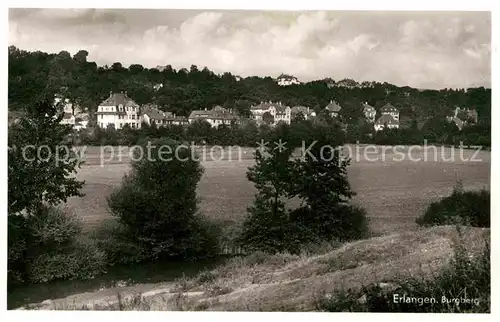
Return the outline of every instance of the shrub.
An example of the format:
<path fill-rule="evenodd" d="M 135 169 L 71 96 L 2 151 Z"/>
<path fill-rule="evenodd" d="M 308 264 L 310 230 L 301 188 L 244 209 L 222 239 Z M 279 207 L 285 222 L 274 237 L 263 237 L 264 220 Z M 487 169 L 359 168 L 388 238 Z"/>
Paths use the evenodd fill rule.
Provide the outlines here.
<path fill-rule="evenodd" d="M 105 272 L 106 258 L 104 252 L 98 249 L 95 243 L 89 239 L 83 237 L 78 239 L 73 243 L 65 247 L 61 247 L 52 251 L 46 251 L 34 257 L 31 261 L 29 271 L 30 281 L 34 283 L 41 283 L 56 280 L 69 280 L 78 279 L 83 280 L 92 279 L 96 276 Z"/>
<path fill-rule="evenodd" d="M 395 284 L 391 283 L 385 283 L 373 284 L 360 290 L 340 290 L 325 298 L 317 301 L 318 309 L 333 312 L 429 312 L 468 313 L 490 313 L 491 284 L 490 249 L 489 241 L 486 241 L 482 254 L 475 256 L 469 256 L 463 245 L 456 245 L 454 249 L 454 257 L 449 266 L 442 269 L 439 274 L 431 278 L 422 279 L 412 278 Z M 407 303 L 394 299 L 394 294 L 398 294 L 399 298 L 403 296 L 419 299 L 435 299 L 435 303 Z M 461 303 L 457 304 L 452 301 L 443 301 L 443 298 L 449 299 L 469 299 L 471 303 Z"/>
<path fill-rule="evenodd" d="M 144 252 L 139 243 L 135 242 L 129 236 L 125 226 L 113 220 L 109 220 L 104 222 L 93 234 L 93 237 L 96 241 L 100 249 L 102 249 L 106 256 L 107 263 L 112 266 L 116 264 L 128 264 L 139 263 L 147 259 L 147 255 Z"/>
<path fill-rule="evenodd" d="M 9 228 L 16 226 L 10 238 L 12 242 L 9 246 L 9 272 L 12 279 L 8 282 L 27 282 L 40 283 L 63 279 L 91 279 L 97 275 L 103 273 L 106 265 L 105 254 L 99 249 L 95 243 L 81 235 L 82 227 L 80 220 L 74 214 L 68 214 L 58 208 L 47 206 L 41 208 L 31 216 L 9 216 Z M 24 232 L 22 237 L 13 233 Z"/>
<path fill-rule="evenodd" d="M 304 246 L 318 243 L 337 241 L 346 241 L 365 237 L 369 233 L 366 212 L 362 209 L 347 204 L 354 194 L 347 179 L 347 167 L 350 161 L 343 158 L 338 147 L 342 144 L 343 136 L 340 127 L 308 124 L 300 122 L 294 123 L 294 129 L 300 129 L 301 137 L 308 148 L 299 159 L 292 157 L 293 147 L 298 145 L 300 138 L 293 136 L 288 125 L 279 125 L 268 134 L 267 141 L 280 142 L 284 141 L 293 145 L 285 150 L 267 147 L 257 150 L 255 154 L 256 164 L 247 171 L 248 179 L 253 182 L 258 192 L 252 205 L 248 210 L 249 215 L 244 222 L 238 242 L 249 252 L 260 250 L 269 253 L 283 252 L 300 253 Z M 298 197 L 305 206 L 291 211 L 285 209 L 286 200 Z M 325 151 L 324 147 L 331 147 Z"/>
<path fill-rule="evenodd" d="M 218 252 L 217 233 L 217 228 L 211 223 L 198 214 L 196 187 L 201 177 L 203 170 L 198 161 L 192 158 L 190 149 L 178 149 L 179 143 L 174 141 L 156 140 L 143 147 L 143 151 L 148 150 L 148 158 L 142 158 L 137 161 L 132 161 L 132 171 L 124 178 L 120 187 L 114 191 L 108 199 L 108 202 L 112 215 L 116 217 L 120 226 L 120 234 L 116 238 L 126 244 L 135 245 L 134 250 L 138 257 L 134 253 L 130 261 L 174 258 L 185 259 L 201 258 L 214 255 Z M 159 154 L 161 148 L 166 145 L 176 152 L 176 156 Z"/>
<path fill-rule="evenodd" d="M 490 227 L 490 192 L 484 189 L 477 191 L 463 191 L 460 186 L 454 188 L 452 195 L 431 204 L 426 211 L 424 215 L 417 219 L 417 223 L 422 226 L 447 225 L 453 224 L 468 225 L 476 227 Z"/>

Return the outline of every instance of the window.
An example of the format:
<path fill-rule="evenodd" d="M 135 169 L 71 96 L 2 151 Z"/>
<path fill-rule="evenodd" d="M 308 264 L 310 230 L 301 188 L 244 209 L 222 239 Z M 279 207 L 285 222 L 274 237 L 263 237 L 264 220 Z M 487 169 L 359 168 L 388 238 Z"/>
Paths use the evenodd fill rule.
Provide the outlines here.
<path fill-rule="evenodd" d="M 133 129 L 134 128 L 135 128 L 136 123 L 135 125 L 135 123 L 131 123 Z"/>
<path fill-rule="evenodd" d="M 120 123 L 120 128 L 123 128 L 123 123 Z"/>
<path fill-rule="evenodd" d="M 101 115 L 101 121 L 103 119 L 103 115 Z"/>

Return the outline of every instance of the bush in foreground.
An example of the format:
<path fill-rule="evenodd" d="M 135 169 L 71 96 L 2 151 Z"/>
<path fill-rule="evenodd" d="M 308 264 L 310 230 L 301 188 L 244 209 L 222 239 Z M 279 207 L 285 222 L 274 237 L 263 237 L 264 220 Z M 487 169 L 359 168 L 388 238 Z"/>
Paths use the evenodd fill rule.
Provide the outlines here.
<path fill-rule="evenodd" d="M 453 191 L 451 195 L 431 204 L 423 216 L 417 219 L 417 223 L 422 226 L 447 225 L 454 224 L 467 225 L 490 228 L 490 192 L 484 189 L 477 191 L 464 191 L 459 184 Z"/>
<path fill-rule="evenodd" d="M 247 252 L 260 251 L 271 253 L 287 252 L 298 253 L 305 245 L 320 244 L 325 242 L 346 241 L 365 237 L 368 233 L 368 220 L 363 209 L 348 204 L 354 194 L 347 179 L 347 168 L 349 161 L 342 156 L 339 148 L 342 143 L 342 132 L 339 126 L 306 125 L 299 121 L 292 126 L 301 128 L 301 137 L 308 148 L 299 159 L 292 155 L 300 139 L 295 138 L 288 125 L 279 125 L 268 134 L 267 142 L 286 142 L 291 145 L 284 149 L 265 146 L 255 152 L 255 165 L 248 170 L 247 177 L 253 183 L 258 192 L 243 224 L 239 241 Z M 286 208 L 287 201 L 297 197 L 303 206 L 291 211 Z"/>
<path fill-rule="evenodd" d="M 218 252 L 218 243 L 213 226 L 204 218 L 198 214 L 196 187 L 201 177 L 203 170 L 198 161 L 193 158 L 190 150 L 182 148 L 178 149 L 179 143 L 174 141 L 159 140 L 152 142 L 147 142 L 148 147 L 143 146 L 143 151 L 150 151 L 150 155 L 132 163 L 132 170 L 123 180 L 121 186 L 112 193 L 108 200 L 111 213 L 118 219 L 118 234 L 111 238 L 109 242 L 119 241 L 119 245 L 133 245 L 134 251 L 129 259 L 126 253 L 120 253 L 126 248 L 118 246 L 117 253 L 108 254 L 113 260 L 123 262 L 177 258 L 182 259 L 202 258 L 214 255 Z M 169 146 L 171 151 L 177 151 L 177 155 L 171 155 L 159 154 L 160 150 L 165 151 L 164 146 Z"/>
<path fill-rule="evenodd" d="M 414 278 L 398 283 L 382 283 L 371 285 L 360 290 L 339 290 L 327 298 L 319 300 L 317 304 L 319 310 L 334 312 L 405 312 L 464 313 L 490 313 L 491 282 L 490 245 L 487 240 L 482 254 L 475 256 L 468 255 L 464 247 L 456 244 L 454 251 L 454 257 L 449 266 L 444 268 L 435 277 L 428 279 L 420 279 Z M 456 303 L 454 299 L 469 299 L 468 303 Z M 410 301 L 402 300 L 403 296 Z M 422 302 L 428 298 L 428 303 Z M 435 303 L 429 302 L 434 299 Z"/>
<path fill-rule="evenodd" d="M 98 248 L 96 244 L 82 235 L 82 225 L 76 216 L 69 214 L 55 207 L 46 206 L 39 209 L 37 213 L 29 217 L 17 216 L 9 218 L 9 236 L 12 231 L 12 242 L 9 246 L 9 253 L 17 256 L 11 256 L 12 261 L 15 257 L 14 265 L 9 265 L 9 281 L 11 285 L 16 282 L 44 283 L 55 280 L 72 279 L 91 279 L 95 276 L 103 273 L 106 265 L 105 254 Z M 22 236 L 17 233 L 23 232 Z"/>

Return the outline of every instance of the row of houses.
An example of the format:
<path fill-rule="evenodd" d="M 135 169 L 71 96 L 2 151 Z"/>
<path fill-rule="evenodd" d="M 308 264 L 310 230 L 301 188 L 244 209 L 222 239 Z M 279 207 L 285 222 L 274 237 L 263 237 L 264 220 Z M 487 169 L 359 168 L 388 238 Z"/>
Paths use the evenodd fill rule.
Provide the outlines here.
<path fill-rule="evenodd" d="M 226 109 L 220 106 L 216 106 L 212 109 L 196 110 L 192 111 L 189 117 L 177 116 L 173 113 L 160 110 L 157 106 L 150 104 L 140 106 L 125 93 L 116 93 L 110 92 L 110 96 L 99 105 L 96 114 L 98 127 L 105 128 L 111 125 L 118 129 L 122 128 L 126 125 L 134 129 L 139 129 L 143 122 L 149 125 L 153 124 L 157 126 L 172 125 L 186 125 L 199 120 L 207 121 L 211 126 L 215 128 L 221 125 L 229 125 L 240 120 L 239 115 L 230 109 Z M 281 122 L 288 124 L 301 113 L 305 119 L 316 118 L 316 112 L 311 108 L 304 106 L 298 106 L 290 107 L 279 102 L 267 101 L 250 107 L 251 117 L 259 124 L 265 123 L 274 124 Z M 375 122 L 376 109 L 364 102 L 362 106 L 366 119 L 374 124 L 375 130 L 380 130 L 385 127 L 394 128 L 399 128 L 399 111 L 389 103 L 381 108 L 381 117 Z M 324 110 L 332 117 L 337 119 L 342 108 L 337 101 L 331 100 Z"/>
<path fill-rule="evenodd" d="M 126 124 L 131 128 L 139 129 L 142 123 L 159 126 L 170 125 L 187 125 L 199 120 L 204 120 L 215 128 L 221 125 L 229 125 L 240 122 L 240 117 L 235 111 L 218 106 L 213 107 L 212 109 L 194 110 L 188 117 L 178 116 L 171 112 L 163 111 L 153 104 L 148 104 L 141 106 L 128 96 L 126 92 L 116 93 L 110 92 L 110 96 L 99 105 L 96 113 L 97 117 L 97 125 L 102 128 L 106 128 L 111 125 L 118 129 L 123 128 Z M 273 125 L 282 122 L 288 124 L 300 114 L 306 119 L 316 118 L 316 112 L 311 108 L 304 106 L 288 106 L 280 102 L 262 101 L 258 104 L 250 107 L 251 118 L 259 124 L 265 123 Z M 372 123 L 376 132 L 385 128 L 396 129 L 400 127 L 400 111 L 389 102 L 380 108 L 380 115 L 377 119 L 377 110 L 365 102 L 360 104 L 366 122 Z M 323 109 L 333 118 L 338 118 L 342 109 L 339 103 L 332 99 Z M 454 111 L 454 116 L 449 118 L 450 122 L 459 117 L 459 113 L 467 113 L 468 117 L 477 121 L 477 113 L 473 110 L 466 110 L 458 108 Z"/>
<path fill-rule="evenodd" d="M 291 108 L 282 104 L 281 102 L 263 102 L 250 108 L 253 118 L 257 123 L 261 123 L 265 122 L 264 118 L 266 114 L 272 116 L 272 124 L 283 122 L 289 124 L 300 112 L 306 120 L 317 115 L 311 108 L 301 106 L 296 106 Z M 365 102 L 361 104 L 361 106 L 367 122 L 374 123 L 374 130 L 379 131 L 385 128 L 399 128 L 399 110 L 391 104 L 389 102 L 380 109 L 381 115 L 376 121 L 376 109 Z M 334 100 L 331 100 L 324 110 L 333 118 L 339 117 L 342 108 L 338 102 Z"/>

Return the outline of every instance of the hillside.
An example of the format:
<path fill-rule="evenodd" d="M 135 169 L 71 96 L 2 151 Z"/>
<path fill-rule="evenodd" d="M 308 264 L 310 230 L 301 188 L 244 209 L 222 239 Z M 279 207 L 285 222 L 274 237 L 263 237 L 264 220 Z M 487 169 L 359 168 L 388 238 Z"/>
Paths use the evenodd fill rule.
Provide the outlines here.
<path fill-rule="evenodd" d="M 488 123 L 490 119 L 491 99 L 491 89 L 480 88 L 429 90 L 420 90 L 406 86 L 402 87 L 387 83 L 382 80 L 374 81 L 335 80 L 329 79 L 317 80 L 302 84 L 289 86 L 279 86 L 272 77 L 247 77 L 242 79 L 230 73 L 216 74 L 207 68 L 199 68 L 195 65 L 177 70 L 168 65 L 160 70 L 155 68 L 146 68 L 139 64 L 133 64 L 126 68 L 119 61 L 109 66 L 99 66 L 94 62 L 87 61 L 88 52 L 82 49 L 72 56 L 66 50 L 58 53 L 32 52 L 9 46 L 9 77 L 8 97 L 9 109 L 20 109 L 32 103 L 43 95 L 60 94 L 70 99 L 76 104 L 94 111 L 101 102 L 108 97 L 110 91 L 118 92 L 124 91 L 139 104 L 153 103 L 180 116 L 188 116 L 191 111 L 218 106 L 233 108 L 244 115 L 249 113 L 249 107 L 262 101 L 279 101 L 291 106 L 302 105 L 320 111 L 332 100 L 336 100 L 342 107 L 340 114 L 346 120 L 359 118 L 361 114 L 361 102 L 366 102 L 377 109 L 389 102 L 400 110 L 401 115 L 417 120 L 450 115 L 455 106 L 461 106 L 477 110 L 481 122 Z"/>
<path fill-rule="evenodd" d="M 461 239 L 455 226 L 440 226 L 409 232 L 398 233 L 349 243 L 333 248 L 321 255 L 309 255 L 296 256 L 283 254 L 271 256 L 263 254 L 256 254 L 243 258 L 234 258 L 228 263 L 210 272 L 203 272 L 195 279 L 180 279 L 176 283 L 139 285 L 101 290 L 97 292 L 74 295 L 62 299 L 50 300 L 28 307 L 32 309 L 45 309 L 170 310 L 259 311 L 317 311 L 317 303 L 332 291 L 351 288 L 355 289 L 376 283 L 382 287 L 393 288 L 397 282 L 412 276 L 423 277 L 435 272 L 448 262 L 453 253 L 452 245 L 460 240 L 471 254 L 478 252 L 484 245 L 485 236 L 489 236 L 490 229 L 463 227 Z"/>

